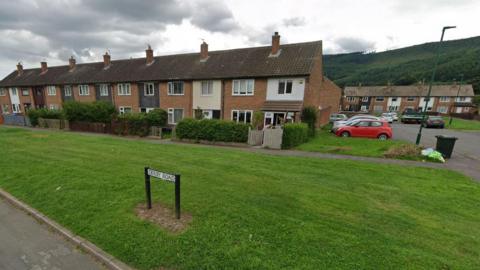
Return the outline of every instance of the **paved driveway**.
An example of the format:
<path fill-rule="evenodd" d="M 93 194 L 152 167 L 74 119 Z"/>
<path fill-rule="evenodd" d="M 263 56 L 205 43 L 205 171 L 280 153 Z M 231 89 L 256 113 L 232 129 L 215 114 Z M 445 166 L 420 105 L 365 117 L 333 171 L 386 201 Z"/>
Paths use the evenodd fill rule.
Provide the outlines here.
<path fill-rule="evenodd" d="M 422 132 L 422 138 L 420 144 L 426 147 L 430 147 L 435 148 L 436 142 L 435 135 L 442 135 L 453 136 L 459 138 L 456 142 L 452 158 L 447 162 L 447 166 L 461 171 L 468 175 L 480 180 L 480 132 L 476 131 L 457 131 L 445 129 L 426 129 L 424 128 Z M 392 125 L 394 134 L 394 139 L 409 141 L 415 143 L 417 134 L 419 129 L 419 125 L 396 123 Z"/>
<path fill-rule="evenodd" d="M 36 270 L 58 270 L 65 269 L 77 270 L 91 269 L 105 269 L 91 257 L 79 251 L 70 243 L 60 236 L 48 230 L 46 226 L 38 222 L 21 210 L 0 199 L 0 269 L 17 270 L 23 270 L 27 269 Z"/>

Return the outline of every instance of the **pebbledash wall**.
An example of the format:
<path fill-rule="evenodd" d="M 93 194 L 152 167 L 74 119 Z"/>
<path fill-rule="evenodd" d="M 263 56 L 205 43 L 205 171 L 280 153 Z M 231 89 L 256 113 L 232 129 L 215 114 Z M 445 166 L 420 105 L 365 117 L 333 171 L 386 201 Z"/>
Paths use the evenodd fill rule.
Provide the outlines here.
<path fill-rule="evenodd" d="M 276 32 L 272 39 L 272 48 L 262 47 L 213 52 L 215 56 L 224 53 L 234 54 L 243 52 L 240 50 L 251 50 L 266 58 L 258 60 L 251 58 L 245 68 L 251 71 L 234 70 L 231 78 L 214 78 L 219 77 L 229 77 L 213 65 L 208 67 L 211 75 L 202 75 L 202 79 L 186 79 L 178 78 L 166 80 L 153 80 L 149 79 L 134 81 L 101 82 L 96 83 L 68 82 L 54 85 L 35 81 L 29 86 L 30 82 L 21 78 L 26 71 L 35 74 L 36 70 L 24 70 L 19 63 L 18 70 L 0 82 L 0 88 L 6 90 L 4 95 L 0 95 L 0 104 L 3 113 L 12 113 L 12 98 L 8 90 L 18 88 L 20 111 L 16 113 L 24 113 L 28 108 L 41 107 L 35 102 L 34 93 L 36 89 L 42 89 L 44 103 L 42 107 L 53 109 L 61 108 L 62 103 L 70 100 L 89 102 L 100 100 L 112 102 L 121 113 L 147 111 L 154 108 L 161 108 L 169 112 L 169 122 L 174 125 L 180 118 L 193 117 L 197 109 L 201 110 L 205 117 L 250 122 L 255 111 L 268 112 L 264 108 L 266 102 L 278 102 L 279 106 L 284 102 L 300 102 L 302 107 L 312 106 L 320 110 L 319 124 L 327 123 L 329 114 L 338 110 L 341 96 L 341 89 L 323 75 L 322 50 L 322 42 L 279 45 L 280 36 Z M 103 63 L 82 64 L 78 65 L 71 61 L 69 67 L 54 67 L 48 70 L 46 63 L 42 63 L 42 71 L 39 75 L 29 75 L 30 77 L 37 76 L 39 80 L 60 68 L 71 74 L 86 69 L 85 65 L 102 65 L 104 70 L 124 64 L 126 60 L 110 61 L 110 56 L 105 54 Z M 192 64 L 198 69 L 212 61 L 212 56 L 208 54 L 208 46 L 205 42 L 201 47 L 200 61 Z M 180 59 L 191 55 L 198 59 L 197 55 L 193 54 L 161 57 L 152 59 L 153 52 L 147 48 L 146 66 L 138 69 L 147 70 L 148 66 L 167 57 L 176 57 Z M 238 63 L 227 59 L 221 66 L 245 64 L 241 56 L 230 57 Z M 257 65 L 279 61 L 278 67 L 274 65 L 263 70 L 256 70 Z M 281 107 L 272 113 L 283 114 L 285 118 L 290 111 Z M 312 56 L 306 58 L 301 54 L 308 50 L 313 50 Z M 300 120 L 300 109 L 296 109 L 293 119 Z M 13 85 L 18 79 L 22 83 L 17 86 Z M 174 92 L 171 86 L 175 83 L 177 88 Z M 28 95 L 22 95 L 21 88 L 25 90 Z M 51 80 L 56 81 L 58 77 L 52 76 Z M 306 63 L 298 64 L 302 61 L 310 61 Z M 135 76 L 144 77 L 144 75 L 136 74 Z M 146 89 L 152 84 L 153 89 Z M 275 70 L 286 70 L 279 73 Z M 178 89 L 180 82 L 182 90 Z M 185 77 L 192 76 L 185 73 Z M 234 85 L 242 90 L 235 89 Z M 262 61 L 255 65 L 256 61 Z M 59 71 L 59 77 L 63 76 Z"/>

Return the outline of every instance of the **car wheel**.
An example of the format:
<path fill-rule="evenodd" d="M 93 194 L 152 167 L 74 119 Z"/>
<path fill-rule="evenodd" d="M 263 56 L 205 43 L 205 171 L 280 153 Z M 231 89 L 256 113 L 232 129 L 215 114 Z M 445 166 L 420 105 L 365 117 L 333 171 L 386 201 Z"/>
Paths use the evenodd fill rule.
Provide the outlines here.
<path fill-rule="evenodd" d="M 385 134 L 380 134 L 378 137 L 379 140 L 387 140 L 388 138 L 389 137 Z"/>
<path fill-rule="evenodd" d="M 350 133 L 346 131 L 345 131 L 341 133 L 341 136 L 344 137 L 350 137 Z"/>

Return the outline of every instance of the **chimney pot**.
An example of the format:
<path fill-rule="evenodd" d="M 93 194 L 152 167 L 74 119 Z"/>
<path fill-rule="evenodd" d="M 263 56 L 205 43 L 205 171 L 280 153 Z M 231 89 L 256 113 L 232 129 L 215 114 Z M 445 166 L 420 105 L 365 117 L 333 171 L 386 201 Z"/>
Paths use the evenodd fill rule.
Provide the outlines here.
<path fill-rule="evenodd" d="M 208 45 L 204 40 L 203 43 L 201 45 L 201 53 L 200 51 L 201 60 L 206 60 L 208 57 Z"/>
<path fill-rule="evenodd" d="M 22 75 L 23 73 L 23 66 L 21 62 L 20 61 L 17 65 L 17 70 L 18 76 Z"/>
<path fill-rule="evenodd" d="M 103 56 L 104 64 L 104 68 L 106 68 L 110 66 L 111 58 L 111 57 L 108 53 L 107 51 Z"/>
<path fill-rule="evenodd" d="M 47 62 L 43 61 L 41 63 L 41 72 L 44 73 L 48 70 Z"/>
<path fill-rule="evenodd" d="M 275 32 L 273 36 L 272 37 L 272 46 L 271 55 L 277 55 L 279 53 L 280 47 L 280 36 L 278 32 Z"/>
<path fill-rule="evenodd" d="M 75 68 L 76 64 L 76 61 L 74 57 L 72 55 L 71 58 L 69 60 L 69 70 L 71 71 Z"/>
<path fill-rule="evenodd" d="M 150 45 L 148 45 L 148 47 L 146 51 L 146 64 L 149 65 L 153 63 L 154 59 L 153 55 L 153 51 Z"/>

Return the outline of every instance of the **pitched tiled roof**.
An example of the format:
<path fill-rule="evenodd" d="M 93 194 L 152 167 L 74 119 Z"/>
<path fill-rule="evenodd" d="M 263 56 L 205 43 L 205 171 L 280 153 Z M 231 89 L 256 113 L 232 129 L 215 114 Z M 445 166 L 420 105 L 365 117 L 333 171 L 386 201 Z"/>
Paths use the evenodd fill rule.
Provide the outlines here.
<path fill-rule="evenodd" d="M 391 96 L 397 97 L 408 96 L 427 96 L 428 90 L 428 85 L 422 84 L 416 84 L 418 85 L 400 86 L 359 86 L 345 87 L 344 92 L 345 96 Z M 456 96 L 460 86 L 459 96 L 474 96 L 474 91 L 472 85 L 466 84 L 461 85 L 455 84 L 457 85 L 433 85 L 431 95 L 434 96 Z"/>
<path fill-rule="evenodd" d="M 270 46 L 208 52 L 210 57 L 204 62 L 200 62 L 200 53 L 180 54 L 155 57 L 152 65 L 146 65 L 146 59 L 142 58 L 112 61 L 108 69 L 103 69 L 103 62 L 83 64 L 77 64 L 74 70 L 69 72 L 69 65 L 49 67 L 47 72 L 41 76 L 41 69 L 25 69 L 22 75 L 18 76 L 15 70 L 0 82 L 0 86 L 31 86 L 40 85 L 94 83 L 121 82 L 154 81 L 171 80 L 236 78 L 249 77 L 288 76 L 306 75 L 310 74 L 315 56 L 321 55 L 322 41 L 312 42 L 281 45 L 281 54 L 277 57 L 269 57 L 271 50 Z"/>

